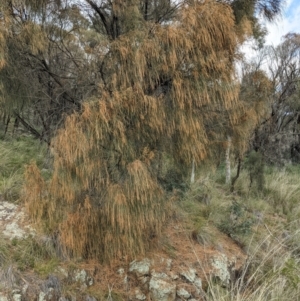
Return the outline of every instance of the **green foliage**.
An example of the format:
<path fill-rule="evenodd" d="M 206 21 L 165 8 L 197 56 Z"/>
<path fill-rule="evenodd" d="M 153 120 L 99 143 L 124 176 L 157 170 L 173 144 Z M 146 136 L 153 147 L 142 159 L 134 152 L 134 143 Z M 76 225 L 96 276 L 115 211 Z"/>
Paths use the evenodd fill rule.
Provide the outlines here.
<path fill-rule="evenodd" d="M 256 60 L 256 64 L 252 60 L 252 71 L 250 71 L 245 79 L 246 87 L 244 87 L 245 97 L 247 94 L 247 90 L 253 95 L 258 95 L 254 99 L 259 99 L 261 94 L 262 97 L 269 95 L 268 108 L 266 114 L 265 121 L 257 125 L 252 143 L 254 149 L 260 151 L 268 163 L 282 166 L 291 161 L 296 162 L 299 158 L 299 140 L 296 133 L 299 131 L 298 117 L 299 111 L 299 84 L 300 70 L 299 66 L 300 62 L 300 35 L 296 33 L 290 33 L 282 38 L 282 43 L 275 47 L 268 46 L 261 50 Z M 256 73 L 262 64 L 267 64 L 267 69 L 270 70 L 268 81 L 264 80 L 261 76 L 259 82 L 251 81 L 251 75 Z M 263 84 L 259 90 L 257 88 L 260 81 Z M 253 99 L 250 95 L 249 100 Z M 253 93 L 256 89 L 257 93 Z"/>
<path fill-rule="evenodd" d="M 185 170 L 183 170 L 175 166 L 176 167 L 170 168 L 168 169 L 163 177 L 160 178 L 159 181 L 164 189 L 169 192 L 173 192 L 171 191 L 176 190 L 183 192 L 187 190 L 188 188 L 187 177 Z"/>
<path fill-rule="evenodd" d="M 211 178 L 207 177 L 197 181 L 188 188 L 181 197 L 178 203 L 178 207 L 182 210 L 183 214 L 192 222 L 192 230 L 197 232 L 201 230 L 206 225 L 209 220 L 212 213 L 216 209 L 213 198 L 216 196 L 212 193 L 218 191 L 214 187 L 214 183 Z"/>
<path fill-rule="evenodd" d="M 210 301 L 229 300 L 244 301 L 293 300 L 297 300 L 299 296 L 299 236 L 299 202 L 294 200 L 299 200 L 299 171 L 297 167 L 290 167 L 285 172 L 268 166 L 265 173 L 266 189 L 259 193 L 253 189 L 249 192 L 249 178 L 244 170 L 237 182 L 238 193 L 230 194 L 225 183 L 216 183 L 223 171 L 218 171 L 214 174 L 203 173 L 198 174 L 199 178 L 186 194 L 183 200 L 179 204 L 183 212 L 180 216 L 186 223 L 186 230 L 196 229 L 197 216 L 202 220 L 202 224 L 193 238 L 204 246 L 214 246 L 216 242 L 220 241 L 220 231 L 213 231 L 215 225 L 243 247 L 248 256 L 248 260 L 240 274 L 237 282 L 233 282 L 231 287 L 227 288 L 222 287 L 212 279 L 208 279 L 208 283 L 205 298 Z M 280 210 L 280 216 L 272 201 L 275 195 L 279 195 L 282 202 L 293 205 L 289 214 Z M 202 204 L 202 196 L 210 191 L 210 213 L 206 220 L 201 209 Z M 287 222 L 291 218 L 294 222 Z"/>
<path fill-rule="evenodd" d="M 260 20 L 257 16 L 262 15 L 270 21 L 274 21 L 275 18 L 281 13 L 284 1 L 278 0 L 233 0 L 230 4 L 233 10 L 235 18 L 235 21 L 239 30 L 247 34 L 245 35 L 251 36 L 255 39 L 257 43 L 259 48 L 263 47 L 265 41 L 264 39 L 267 33 L 266 27 Z"/>
<path fill-rule="evenodd" d="M 252 234 L 252 225 L 254 224 L 254 220 L 248 212 L 246 207 L 238 202 L 233 201 L 231 205 L 226 211 L 223 218 L 220 222 L 218 226 L 221 231 L 234 238 L 246 236 Z"/>
<path fill-rule="evenodd" d="M 289 166 L 283 171 L 267 165 L 265 175 L 265 188 L 264 193 L 249 192 L 241 187 L 248 187 L 249 180 L 245 172 L 240 177 L 237 184 L 239 194 L 230 194 L 228 187 L 224 183 L 216 182 L 222 172 L 218 170 L 215 174 L 203 169 L 198 174 L 198 180 L 185 191 L 181 199 L 174 203 L 176 207 L 176 217 L 183 221 L 184 228 L 191 236 L 196 241 L 204 246 L 215 246 L 219 240 L 220 232 L 213 228 L 217 224 L 221 230 L 238 242 L 247 243 L 245 249 L 250 259 L 243 272 L 243 281 L 234 283 L 232 288 L 226 289 L 220 287 L 217 283 L 209 282 L 205 298 L 210 301 L 224 300 L 249 301 L 267 301 L 271 298 L 278 301 L 297 300 L 299 293 L 299 249 L 300 234 L 299 227 L 299 168 L 295 166 Z M 34 271 L 44 278 L 54 271 L 59 264 L 59 260 L 56 255 L 57 251 L 50 240 L 42 240 L 32 237 L 22 240 L 17 239 L 0 241 L 0 265 L 1 269 L 0 278 L 7 279 L 5 283 L 12 283 L 16 272 L 12 272 L 10 268 L 12 262 L 21 271 Z M 125 300 L 124 296 L 109 290 L 108 294 L 96 292 L 97 298 L 105 300 L 110 297 L 114 300 Z M 163 248 L 171 258 L 177 251 L 167 237 L 162 237 Z M 255 218 L 256 211 L 262 212 L 263 216 L 259 222 Z M 277 210 L 282 205 L 286 210 Z M 278 204 L 276 209 L 274 202 Z M 70 291 L 74 292 L 74 286 Z"/>
<path fill-rule="evenodd" d="M 250 188 L 254 186 L 257 190 L 257 191 L 262 192 L 265 186 L 264 166 L 265 166 L 263 155 L 259 152 L 253 151 L 251 151 L 247 157 L 245 164 L 245 167 L 248 171 L 250 179 Z"/>
<path fill-rule="evenodd" d="M 5 63 L 0 71 L 3 117 L 12 116 L 36 137 L 50 144 L 50 139 L 55 131 L 55 137 L 51 143 L 54 158 L 53 172 L 47 180 L 36 164 L 30 164 L 26 170 L 26 180 L 24 198 L 29 213 L 34 220 L 45 226 L 45 231 L 57 234 L 62 242 L 67 253 L 87 258 L 94 257 L 107 261 L 122 257 L 133 257 L 146 251 L 160 234 L 166 214 L 166 193 L 177 189 L 187 191 L 186 176 L 192 161 L 197 164 L 221 151 L 228 134 L 232 135 L 236 151 L 245 152 L 249 137 L 254 126 L 261 117 L 257 106 L 247 105 L 244 99 L 238 100 L 239 83 L 233 80 L 239 44 L 247 36 L 252 36 L 246 25 L 256 21 L 255 12 L 261 1 L 248 2 L 242 1 L 164 1 L 87 1 L 85 6 L 67 1 L 44 1 L 42 6 L 31 1 L 18 2 L 13 13 L 5 3 L 0 3 L 4 26 L 0 33 L 5 39 Z M 160 170 L 164 164 L 162 153 L 173 162 L 162 177 Z M 202 204 L 202 216 L 207 220 L 212 212 L 206 204 Z M 199 216 L 194 218 L 196 228 L 201 228 L 203 218 Z M 276 7 L 270 11 L 267 6 L 263 12 L 276 14 Z M 11 90 L 15 91 L 17 97 L 12 97 Z M 260 174 L 254 173 L 257 180 Z M 22 14 L 26 10 L 26 19 Z M 238 23 L 245 24 L 237 28 Z"/>
<path fill-rule="evenodd" d="M 285 263 L 284 267 L 282 269 L 281 273 L 287 280 L 289 285 L 294 286 L 292 287 L 297 288 L 299 287 L 300 279 L 299 273 L 300 269 L 299 262 L 294 258 L 289 258 Z"/>

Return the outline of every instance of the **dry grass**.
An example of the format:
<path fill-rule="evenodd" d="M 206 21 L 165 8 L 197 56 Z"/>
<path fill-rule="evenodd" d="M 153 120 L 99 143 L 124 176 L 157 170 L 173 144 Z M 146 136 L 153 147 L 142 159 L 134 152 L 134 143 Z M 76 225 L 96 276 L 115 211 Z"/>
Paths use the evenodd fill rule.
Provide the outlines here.
<path fill-rule="evenodd" d="M 167 196 L 159 185 L 157 178 L 162 160 L 162 154 L 169 156 L 176 167 L 187 168 L 193 160 L 198 164 L 211 153 L 222 150 L 228 131 L 233 131 L 233 142 L 242 153 L 246 148 L 249 135 L 264 112 L 264 103 L 261 98 L 254 107 L 238 101 L 238 85 L 232 83 L 236 50 L 240 36 L 236 31 L 233 13 L 229 6 L 219 1 L 193 1 L 182 7 L 174 26 L 167 24 L 151 24 L 151 31 L 147 25 L 128 31 L 107 45 L 108 52 L 101 67 L 104 79 L 99 89 L 101 97 L 85 103 L 82 112 L 70 115 L 52 143 L 54 160 L 53 173 L 48 182 L 36 164 L 32 163 L 27 167 L 24 199 L 31 218 L 40 223 L 45 231 L 57 237 L 57 241 L 63 245 L 63 253 L 84 258 L 96 258 L 104 262 L 111 262 L 117 259 L 125 261 L 138 255 L 142 255 L 158 241 L 166 215 Z M 294 271 L 289 264 L 292 259 L 297 267 L 299 262 L 293 256 L 297 246 L 295 238 L 273 244 L 273 238 L 282 233 L 272 224 L 261 231 L 266 221 L 280 221 L 272 208 L 285 215 L 290 213 L 291 221 L 297 209 L 298 187 L 290 182 L 282 183 L 284 176 L 268 180 L 266 195 L 252 194 L 242 176 L 237 184 L 238 194 L 233 196 L 224 185 L 216 185 L 213 177 L 198 180 L 179 205 L 185 225 L 198 242 L 208 245 L 218 239 L 216 231 L 210 231 L 210 224 L 218 225 L 222 222 L 227 235 L 242 243 L 247 251 L 253 253 L 252 261 L 247 267 L 241 281 L 228 292 L 211 283 L 207 297 L 216 300 L 269 300 L 286 296 L 295 301 L 297 291 L 288 283 L 294 279 Z M 35 240 L 24 240 L 16 245 L 15 259 L 19 264 L 19 269 L 35 269 L 40 273 L 49 273 L 55 264 L 44 265 L 43 259 L 55 257 L 56 249 L 48 253 L 47 245 Z M 4 157 L 2 167 L 6 177 L 0 184 L 6 196 L 15 199 L 20 186 L 19 171 L 12 170 L 9 164 L 13 161 L 9 152 L 3 151 Z M 247 226 L 253 232 L 267 233 L 262 242 L 245 232 L 235 233 L 237 226 Z M 254 225 L 244 224 L 247 219 L 255 215 L 256 206 L 259 202 L 266 219 L 257 219 Z M 12 280 L 13 273 L 8 269 L 3 276 Z M 231 208 L 238 203 L 242 210 Z M 293 231 L 294 224 L 290 223 L 289 233 Z M 113 299 L 110 290 L 106 299 Z M 271 205 L 263 207 L 263 201 Z M 37 47 L 43 48 L 42 44 L 36 43 Z"/>
<path fill-rule="evenodd" d="M 198 218 L 207 220 L 198 229 L 195 223 L 191 226 L 198 230 L 199 243 L 205 242 L 211 245 L 218 239 L 218 233 L 213 239 L 207 235 L 207 225 L 212 222 L 217 225 L 223 218 L 228 224 L 232 232 L 228 234 L 242 244 L 249 258 L 243 272 L 230 289 L 224 288 L 207 278 L 208 288 L 206 295 L 208 301 L 235 301 L 300 300 L 300 280 L 299 276 L 300 266 L 299 252 L 300 248 L 299 241 L 300 234 L 299 227 L 299 205 L 300 189 L 298 171 L 292 168 L 285 170 L 271 169 L 266 174 L 266 187 L 264 191 L 259 193 L 249 189 L 249 177 L 244 171 L 236 184 L 236 194 L 229 194 L 229 187 L 220 184 L 216 184 L 215 179 L 220 179 L 220 171 L 206 178 L 205 183 L 200 178 L 197 185 L 187 195 L 186 204 L 182 207 L 187 213 L 187 218 L 193 217 L 193 211 Z M 226 216 L 226 210 L 231 207 L 232 201 L 237 202 L 243 209 L 246 217 L 253 219 L 254 223 L 250 226 L 248 235 L 236 235 L 236 227 L 231 228 L 231 224 L 237 223 L 239 217 L 231 215 Z M 203 208 L 203 203 L 199 208 L 204 196 L 210 190 L 210 204 L 205 206 L 211 212 L 208 216 Z M 213 205 L 214 211 L 208 208 Z M 210 185 L 214 187 L 213 191 Z"/>
<path fill-rule="evenodd" d="M 249 253 L 249 258 L 240 277 L 232 285 L 230 289 L 225 289 L 213 282 L 209 281 L 209 288 L 207 294 L 207 300 L 212 301 L 263 301 L 276 300 L 280 301 L 295 300 L 299 300 L 300 292 L 299 272 L 300 270 L 300 260 L 293 255 L 293 249 L 289 249 L 287 239 L 274 239 L 274 237 L 278 237 L 278 233 L 272 233 L 253 248 L 253 253 Z M 265 241 L 270 239 L 272 241 L 266 249 Z"/>
<path fill-rule="evenodd" d="M 286 170 L 276 171 L 266 176 L 266 187 L 268 194 L 268 201 L 275 209 L 279 214 L 283 214 L 289 216 L 291 219 L 298 214 L 300 209 L 299 202 L 300 197 L 299 174 L 296 172 L 287 172 Z"/>
<path fill-rule="evenodd" d="M 3 267 L 2 266 L 0 273 L 0 289 L 4 289 L 7 290 L 11 289 L 16 286 L 16 285 L 18 282 L 20 277 L 20 273 L 19 272 L 14 266 L 15 265 L 7 265 Z"/>

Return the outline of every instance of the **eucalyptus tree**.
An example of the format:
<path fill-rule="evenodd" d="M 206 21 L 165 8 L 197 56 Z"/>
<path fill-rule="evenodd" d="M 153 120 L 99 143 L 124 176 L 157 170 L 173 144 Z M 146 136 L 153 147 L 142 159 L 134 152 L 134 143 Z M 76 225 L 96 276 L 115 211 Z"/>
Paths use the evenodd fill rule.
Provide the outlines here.
<path fill-rule="evenodd" d="M 265 54 L 264 68 L 265 68 L 272 85 L 272 94 L 269 103 L 269 107 L 268 114 L 261 124 L 257 127 L 253 141 L 253 148 L 262 152 L 268 161 L 277 164 L 281 164 L 290 160 L 298 161 L 300 148 L 299 145 L 300 101 L 299 103 L 300 89 L 300 35 L 295 33 L 290 33 L 283 38 L 282 43 L 275 47 L 269 46 L 264 50 Z"/>
<path fill-rule="evenodd" d="M 281 13 L 285 2 L 282 0 L 217 0 L 217 1 L 229 4 L 233 11 L 237 28 L 237 32 L 242 34 L 245 38 L 253 37 L 258 43 L 258 47 L 263 47 L 264 43 L 264 39 L 267 32 L 265 25 L 261 22 L 263 17 L 264 21 L 272 22 L 276 21 L 276 20 Z"/>
<path fill-rule="evenodd" d="M 1 22 L 0 34 L 1 46 L 0 66 L 4 67 L 0 73 L 1 81 L 1 111 L 8 121 L 10 117 L 15 117 L 28 130 L 37 137 L 50 143 L 50 139 L 55 131 L 62 123 L 63 117 L 75 110 L 80 110 L 82 102 L 92 95 L 98 95 L 102 93 L 97 84 L 109 83 L 106 61 L 112 53 L 110 42 L 138 27 L 147 24 L 156 24 L 166 25 L 176 21 L 177 15 L 183 5 L 190 5 L 198 1 L 144 0 L 137 1 L 133 0 L 120 1 L 92 0 L 77 1 L 59 0 L 28 0 L 24 1 L 8 0 L 0 0 Z M 262 37 L 264 31 L 259 21 L 258 15 L 262 14 L 271 20 L 279 13 L 283 1 L 277 0 L 253 0 L 249 1 L 239 0 L 215 0 L 216 3 L 226 5 L 232 9 L 234 21 L 236 25 L 236 34 L 241 43 L 246 36 Z M 162 78 L 156 85 L 157 91 L 166 89 L 171 80 Z M 110 90 L 106 85 L 103 89 Z M 153 93 L 150 88 L 149 93 Z"/>
<path fill-rule="evenodd" d="M 261 17 L 262 17 L 269 22 L 274 22 L 278 16 L 280 16 L 284 3 L 282 0 L 226 0 L 224 1 L 220 0 L 220 2 L 226 2 L 231 6 L 235 19 L 237 33 L 240 37 L 240 41 L 242 42 L 249 38 L 254 38 L 259 49 L 263 48 L 267 31 L 265 26 L 261 21 Z M 235 182 L 239 175 L 242 154 L 249 146 L 244 145 L 242 153 L 240 148 L 235 146 L 242 140 L 234 138 L 233 144 L 230 131 L 227 136 L 225 157 L 226 169 L 226 183 L 230 183 L 231 179 L 231 165 L 230 154 L 232 150 L 238 153 L 238 162 L 237 175 L 232 180 L 232 190 Z M 248 127 L 247 131 L 249 135 L 249 129 L 253 127 L 257 121 L 263 114 L 255 110 L 253 111 L 258 115 L 245 114 L 252 120 L 252 127 Z M 240 92 L 242 103 L 243 101 L 243 91 Z M 249 108 L 246 100 L 245 107 Z M 255 88 L 253 97 L 255 97 Z M 253 113 L 252 109 L 248 110 Z M 242 135 L 246 135 L 243 131 Z M 266 91 L 269 91 L 267 87 Z M 265 113 L 265 110 L 261 111 Z M 248 126 L 249 122 L 247 122 Z"/>
<path fill-rule="evenodd" d="M 1 21 L 2 25 L 0 30 L 3 37 L 2 51 L 3 65 L 0 71 L 1 89 L 1 112 L 9 117 L 15 117 L 28 130 L 37 137 L 49 143 L 54 131 L 61 122 L 64 114 L 80 109 L 82 100 L 94 93 L 97 80 L 96 66 L 89 58 L 87 47 L 90 39 L 88 30 L 89 22 L 75 5 L 70 5 L 65 1 L 54 1 L 0 1 Z"/>

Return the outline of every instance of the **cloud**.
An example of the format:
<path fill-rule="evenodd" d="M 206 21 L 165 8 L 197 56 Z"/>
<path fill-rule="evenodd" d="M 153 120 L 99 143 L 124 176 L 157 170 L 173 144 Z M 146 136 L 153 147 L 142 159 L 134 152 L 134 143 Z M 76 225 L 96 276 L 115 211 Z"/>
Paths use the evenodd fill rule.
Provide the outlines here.
<path fill-rule="evenodd" d="M 286 0 L 284 10 L 282 16 L 277 19 L 275 23 L 265 23 L 268 33 L 266 37 L 266 45 L 270 45 L 277 46 L 282 41 L 282 37 L 288 33 L 293 32 L 300 33 L 300 0 Z M 254 49 L 255 44 L 253 40 L 249 40 L 241 46 L 240 50 L 244 53 L 245 59 L 249 61 L 256 57 L 257 53 Z"/>
<path fill-rule="evenodd" d="M 278 21 L 272 24 L 267 22 L 266 26 L 268 31 L 268 35 L 266 37 L 266 44 L 277 46 L 281 41 L 282 36 L 286 35 L 287 33 L 292 32 L 300 33 L 300 0 L 287 0 L 284 11 L 283 16 L 277 20 Z"/>

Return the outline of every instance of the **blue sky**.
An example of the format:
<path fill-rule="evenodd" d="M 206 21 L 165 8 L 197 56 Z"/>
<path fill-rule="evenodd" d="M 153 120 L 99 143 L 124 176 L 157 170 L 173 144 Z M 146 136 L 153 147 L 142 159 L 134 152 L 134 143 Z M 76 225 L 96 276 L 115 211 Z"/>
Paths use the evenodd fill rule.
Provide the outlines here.
<path fill-rule="evenodd" d="M 266 37 L 266 45 L 271 45 L 276 46 L 280 43 L 283 36 L 290 32 L 300 33 L 300 0 L 285 0 L 284 10 L 281 16 L 277 18 L 275 22 L 269 23 L 265 23 L 268 31 L 268 35 Z M 254 57 L 258 54 L 256 52 L 253 48 L 253 41 L 250 40 L 245 42 L 241 49 L 241 50 L 245 55 L 246 60 L 250 61 Z"/>
<path fill-rule="evenodd" d="M 280 43 L 281 37 L 289 32 L 293 32 L 300 33 L 300 0 L 286 0 L 285 3 L 284 10 L 282 16 L 278 18 L 274 24 L 267 24 L 267 28 L 269 33 L 266 39 L 267 44 L 271 44 L 276 45 Z"/>

